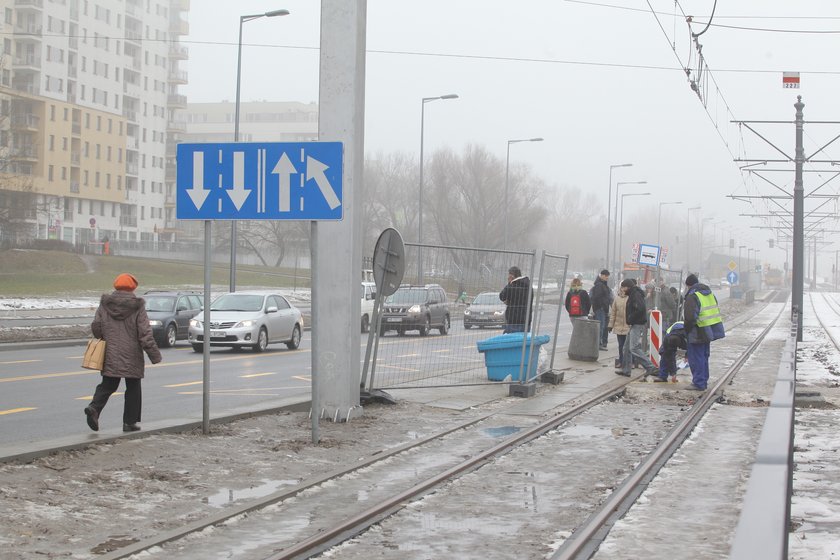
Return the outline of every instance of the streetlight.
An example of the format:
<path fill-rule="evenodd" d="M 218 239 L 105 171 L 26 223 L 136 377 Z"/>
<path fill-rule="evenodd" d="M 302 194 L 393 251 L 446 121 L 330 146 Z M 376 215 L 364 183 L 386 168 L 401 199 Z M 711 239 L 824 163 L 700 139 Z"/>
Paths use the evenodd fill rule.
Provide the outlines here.
<path fill-rule="evenodd" d="M 612 172 L 614 168 L 629 167 L 633 165 L 632 163 L 626 163 L 622 164 L 609 165 L 609 186 L 608 197 L 607 220 L 607 225 L 606 258 L 605 266 L 609 266 L 612 261 L 610 259 L 610 226 L 611 214 L 612 192 Z M 614 218 L 613 222 L 618 222 Z M 617 215 L 617 207 L 615 211 Z"/>
<path fill-rule="evenodd" d="M 652 193 L 646 192 L 644 193 L 628 193 L 621 195 L 621 199 L 620 206 L 621 210 L 620 215 L 620 221 L 617 230 L 619 235 L 618 238 L 618 243 L 615 247 L 615 255 L 621 262 L 621 252 L 623 229 L 623 212 L 624 198 L 631 196 L 647 196 Z"/>
<path fill-rule="evenodd" d="M 636 184 L 646 184 L 648 181 L 635 181 L 631 182 L 620 182 L 616 183 L 615 198 L 615 213 L 616 223 L 618 220 L 619 192 L 621 185 Z M 615 231 L 613 235 L 613 239 L 614 251 L 613 250 L 614 257 L 618 257 L 619 250 L 616 244 L 617 231 Z M 613 263 L 614 270 L 617 266 L 617 263 Z"/>
<path fill-rule="evenodd" d="M 508 202 L 509 180 L 509 172 L 510 150 L 511 144 L 523 142 L 541 142 L 545 139 L 538 137 L 537 138 L 508 140 L 507 145 L 506 168 L 504 198 L 504 241 L 503 248 L 506 249 L 508 240 Z"/>
<path fill-rule="evenodd" d="M 418 190 L 419 194 L 418 223 L 418 244 L 422 244 L 423 240 L 423 230 L 422 226 L 423 208 L 423 190 L 424 184 L 423 175 L 424 165 L 423 167 L 424 153 L 424 127 L 425 105 L 426 103 L 438 100 L 458 99 L 458 94 L 446 94 L 441 96 L 429 97 L 425 97 L 421 99 L 421 125 L 420 148 L 419 181 L 419 186 Z M 422 285 L 422 247 L 418 247 L 418 285 Z"/>
<path fill-rule="evenodd" d="M 659 262 L 661 259 L 661 244 L 660 240 L 661 236 L 661 217 L 662 207 L 665 205 L 675 205 L 682 204 L 682 201 L 672 201 L 670 202 L 660 202 L 659 205 L 658 219 L 657 236 L 657 245 L 659 249 L 660 257 L 657 261 L 657 278 L 661 277 L 660 276 L 659 269 Z"/>
<path fill-rule="evenodd" d="M 690 215 L 691 211 L 695 210 L 699 210 L 703 207 L 699 206 L 688 208 L 687 213 L 687 225 L 686 248 L 686 267 L 689 272 L 691 271 L 690 254 Z"/>
<path fill-rule="evenodd" d="M 269 18 L 289 15 L 289 11 L 285 9 L 279 9 L 258 14 L 244 15 L 240 17 L 239 29 L 238 50 L 236 85 L 234 136 L 234 142 L 239 142 L 240 114 L 241 69 L 243 24 L 249 21 L 265 17 Z M 235 292 L 236 266 L 237 230 L 237 221 L 232 219 L 231 224 L 230 280 L 230 292 Z"/>
<path fill-rule="evenodd" d="M 740 285 L 741 274 L 742 275 L 743 274 L 743 270 L 741 264 L 741 251 L 742 249 L 748 247 L 745 245 L 741 245 L 737 248 L 739 249 L 738 254 L 738 285 Z"/>

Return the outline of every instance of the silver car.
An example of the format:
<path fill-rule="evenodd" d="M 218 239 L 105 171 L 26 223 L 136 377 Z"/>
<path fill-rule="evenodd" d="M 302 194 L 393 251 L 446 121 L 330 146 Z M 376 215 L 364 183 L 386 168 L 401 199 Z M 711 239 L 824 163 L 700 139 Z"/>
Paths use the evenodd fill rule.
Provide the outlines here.
<path fill-rule="evenodd" d="M 210 312 L 210 346 L 216 346 L 238 348 L 248 347 L 257 352 L 263 352 L 269 343 L 284 342 L 289 349 L 298 349 L 304 325 L 300 311 L 288 302 L 281 294 L 256 292 L 236 292 L 222 295 L 212 302 Z M 195 352 L 202 352 L 205 338 L 204 315 L 202 311 L 190 321 L 189 340 Z"/>
<path fill-rule="evenodd" d="M 505 310 L 506 306 L 500 301 L 498 292 L 484 292 L 477 295 L 464 311 L 463 321 L 465 329 L 469 329 L 475 326 L 481 328 L 486 327 L 504 327 L 505 323 Z"/>

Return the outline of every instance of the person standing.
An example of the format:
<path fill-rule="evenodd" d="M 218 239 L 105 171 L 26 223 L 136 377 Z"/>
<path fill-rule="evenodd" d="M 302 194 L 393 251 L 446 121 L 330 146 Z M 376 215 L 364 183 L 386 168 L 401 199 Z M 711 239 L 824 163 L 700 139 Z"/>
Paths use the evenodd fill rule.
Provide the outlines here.
<path fill-rule="evenodd" d="M 514 266 L 508 270 L 508 283 L 502 290 L 499 295 L 500 300 L 506 304 L 504 333 L 521 332 L 526 331 L 526 316 L 528 331 L 530 327 L 532 318 L 533 296 L 531 290 L 529 277 L 523 275 L 518 267 Z"/>
<path fill-rule="evenodd" d="M 565 300 L 565 308 L 571 320 L 588 317 L 591 307 L 591 303 L 588 292 L 583 289 L 581 279 L 576 277 L 571 281 L 570 289 L 567 293 Z"/>
<path fill-rule="evenodd" d="M 96 387 L 92 402 L 84 409 L 88 426 L 94 431 L 99 431 L 99 417 L 109 398 L 119 386 L 121 379 L 125 379 L 125 394 L 123 416 L 123 432 L 139 431 L 142 403 L 141 380 L 144 376 L 144 350 L 153 364 L 161 362 L 162 356 L 155 342 L 145 307 L 145 301 L 133 294 L 139 283 L 133 275 L 124 273 L 117 276 L 113 285 L 115 289 L 111 294 L 103 294 L 91 325 L 92 335 L 106 341 L 102 382 Z"/>
<path fill-rule="evenodd" d="M 616 335 L 619 350 L 616 362 L 616 368 L 622 367 L 623 361 L 623 351 L 627 335 L 629 332 L 629 326 L 626 321 L 626 309 L 627 297 L 625 288 L 619 288 L 618 292 L 612 303 L 609 320 L 608 331 Z"/>
<path fill-rule="evenodd" d="M 610 313 L 610 309 L 613 299 L 613 295 L 608 283 L 610 273 L 607 269 L 603 269 L 595 280 L 592 288 L 590 291 L 590 298 L 593 315 L 600 323 L 600 331 L 599 346 L 600 350 L 606 350 L 608 342 L 608 324 Z"/>
<path fill-rule="evenodd" d="M 670 325 L 677 321 L 677 303 L 664 281 L 660 279 L 658 286 L 659 290 L 659 300 L 660 298 L 659 308 L 662 312 L 662 329 L 664 333 Z"/>
<path fill-rule="evenodd" d="M 631 280 L 625 279 L 621 284 L 621 288 L 626 291 L 627 299 L 625 316 L 629 331 L 624 345 L 621 368 L 617 369 L 615 373 L 629 377 L 631 373 L 631 369 L 634 361 L 642 365 L 648 375 L 656 375 L 657 370 L 643 350 L 642 343 L 646 331 L 647 321 L 647 312 L 645 304 L 645 292 Z"/>
<path fill-rule="evenodd" d="M 708 286 L 699 282 L 696 275 L 690 274 L 685 281 L 687 288 L 684 304 L 684 327 L 687 338 L 687 356 L 692 375 L 692 384 L 689 389 L 702 391 L 707 388 L 709 373 L 710 342 L 714 341 L 725 337 L 725 331 L 716 297 Z"/>

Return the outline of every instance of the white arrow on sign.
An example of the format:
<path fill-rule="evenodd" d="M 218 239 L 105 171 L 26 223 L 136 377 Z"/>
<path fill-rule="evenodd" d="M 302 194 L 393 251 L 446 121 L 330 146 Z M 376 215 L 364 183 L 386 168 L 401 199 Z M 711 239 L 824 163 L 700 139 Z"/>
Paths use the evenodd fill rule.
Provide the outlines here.
<path fill-rule="evenodd" d="M 322 195 L 323 195 L 331 210 L 333 210 L 341 204 L 334 190 L 330 184 L 324 173 L 328 166 L 310 156 L 307 156 L 307 165 L 306 176 L 307 180 L 314 179 Z"/>
<path fill-rule="evenodd" d="M 193 184 L 192 188 L 186 190 L 187 194 L 189 195 L 197 209 L 200 210 L 210 192 L 204 189 L 204 181 L 203 176 L 204 166 L 203 168 L 204 153 L 198 151 L 193 153 Z"/>
<path fill-rule="evenodd" d="M 290 186 L 290 175 L 298 172 L 285 152 L 284 152 L 273 169 L 272 174 L 277 174 L 279 181 L 279 212 L 290 212 L 291 191 Z"/>
<path fill-rule="evenodd" d="M 227 190 L 227 194 L 236 207 L 237 211 L 241 210 L 244 203 L 252 191 L 245 189 L 245 152 L 233 152 L 233 189 Z"/>

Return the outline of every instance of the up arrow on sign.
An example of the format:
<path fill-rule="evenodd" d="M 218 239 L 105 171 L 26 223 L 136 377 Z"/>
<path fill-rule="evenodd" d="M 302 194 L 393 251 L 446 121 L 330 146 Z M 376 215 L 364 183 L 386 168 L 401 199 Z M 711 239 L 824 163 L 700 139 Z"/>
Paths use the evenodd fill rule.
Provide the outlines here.
<path fill-rule="evenodd" d="M 291 190 L 290 186 L 291 182 L 291 175 L 297 173 L 296 169 L 285 152 L 284 152 L 273 169 L 272 173 L 278 175 L 279 183 L 279 202 L 278 207 L 280 212 L 290 212 Z"/>

